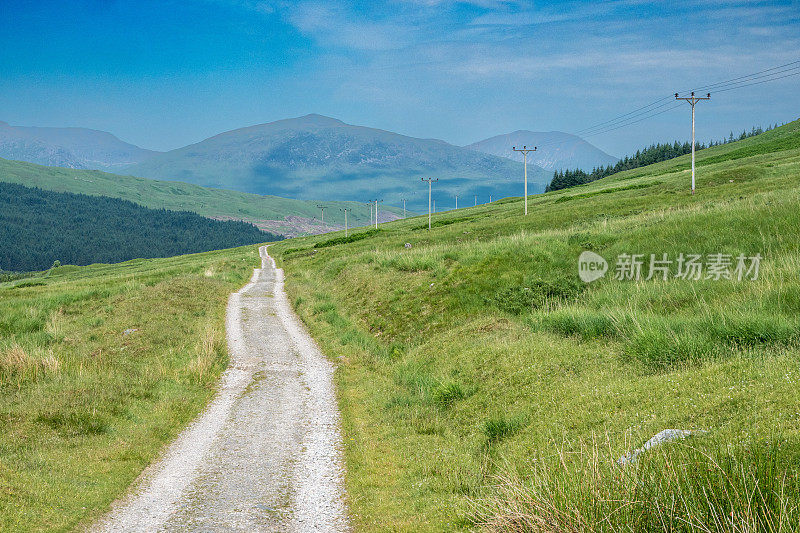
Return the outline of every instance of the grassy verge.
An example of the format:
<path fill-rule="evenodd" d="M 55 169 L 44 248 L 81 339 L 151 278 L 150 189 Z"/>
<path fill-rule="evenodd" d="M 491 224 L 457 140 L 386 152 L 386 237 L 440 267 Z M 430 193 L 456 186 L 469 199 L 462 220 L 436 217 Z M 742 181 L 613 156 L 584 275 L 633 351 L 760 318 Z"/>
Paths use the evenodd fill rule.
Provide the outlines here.
<path fill-rule="evenodd" d="M 194 417 L 213 395 L 217 378 L 227 363 L 223 316 L 228 295 L 245 283 L 258 261 L 257 246 L 164 259 L 136 260 L 116 265 L 67 266 L 33 277 L 0 284 L 0 417 L 3 429 L 0 439 L 0 531 L 66 531 L 99 515 L 115 497 L 120 495 L 161 449 Z"/>
<path fill-rule="evenodd" d="M 522 217 L 520 199 L 435 215 L 433 231 L 421 230 L 421 218 L 383 224 L 380 232 L 354 241 L 320 247 L 321 238 L 294 239 L 272 247 L 287 273 L 287 289 L 297 310 L 325 351 L 339 363 L 336 376 L 344 422 L 349 498 L 359 531 L 449 531 L 476 528 L 519 531 L 724 530 L 797 529 L 800 492 L 800 393 L 797 388 L 800 333 L 800 251 L 797 237 L 800 226 L 800 123 L 795 122 L 763 135 L 701 152 L 697 195 L 688 194 L 687 156 L 631 171 L 577 188 L 540 195 L 530 201 L 530 216 Z M 614 260 L 622 253 L 677 257 L 681 254 L 763 255 L 758 280 L 613 280 Z M 708 435 L 662 448 L 623 472 L 613 461 L 664 428 L 705 429 Z M 588 249 L 610 260 L 612 273 L 588 286 L 577 278 L 577 257 Z"/>

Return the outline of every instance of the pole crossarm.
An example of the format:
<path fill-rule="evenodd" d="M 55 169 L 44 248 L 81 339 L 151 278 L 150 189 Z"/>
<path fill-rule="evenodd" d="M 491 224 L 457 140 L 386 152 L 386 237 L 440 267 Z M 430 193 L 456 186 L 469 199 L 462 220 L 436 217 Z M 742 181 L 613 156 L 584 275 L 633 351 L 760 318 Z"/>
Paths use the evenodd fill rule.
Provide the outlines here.
<path fill-rule="evenodd" d="M 524 165 L 524 214 L 527 215 L 528 213 L 528 191 L 527 168 L 527 159 L 528 153 L 536 151 L 538 147 L 534 147 L 529 150 L 525 144 L 522 149 L 518 149 L 514 146 L 512 146 L 512 150 L 514 151 L 523 153 Z"/>
<path fill-rule="evenodd" d="M 693 91 L 689 97 L 679 97 L 679 93 L 675 93 L 676 100 L 683 100 L 688 102 L 692 105 L 696 104 L 698 101 L 705 100 L 710 100 L 710 92 L 704 97 L 697 97 Z"/>

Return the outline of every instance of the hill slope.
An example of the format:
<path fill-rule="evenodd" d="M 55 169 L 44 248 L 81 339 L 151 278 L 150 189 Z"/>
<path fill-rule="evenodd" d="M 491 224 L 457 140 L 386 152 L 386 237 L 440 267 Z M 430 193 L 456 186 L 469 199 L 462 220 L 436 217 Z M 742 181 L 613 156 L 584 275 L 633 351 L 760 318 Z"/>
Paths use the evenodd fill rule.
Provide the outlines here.
<path fill-rule="evenodd" d="M 110 133 L 84 128 L 58 128 L 13 126 L 0 120 L 0 157 L 8 159 L 26 161 L 49 166 L 90 169 L 113 169 L 140 162 L 157 153 L 122 141 Z"/>
<path fill-rule="evenodd" d="M 303 201 L 272 196 L 263 196 L 234 191 L 206 188 L 185 183 L 153 180 L 89 170 L 77 170 L 36 165 L 31 163 L 0 159 L 0 182 L 14 183 L 54 191 L 106 196 L 128 200 L 149 208 L 194 212 L 208 217 L 225 219 L 229 218 L 250 221 L 265 230 L 286 235 L 295 235 L 334 229 L 344 225 L 344 215 L 340 208 L 349 208 L 348 221 L 351 226 L 366 225 L 370 220 L 370 208 L 364 204 L 353 202 L 326 202 L 325 225 L 319 223 L 320 211 L 316 206 L 319 202 Z M 392 220 L 402 214 L 402 208 L 383 206 L 378 211 L 382 221 Z"/>
<path fill-rule="evenodd" d="M 347 485 L 357 530 L 462 531 L 478 525 L 489 531 L 536 530 L 542 523 L 563 531 L 660 531 L 664 529 L 721 531 L 794 529 L 800 520 L 795 503 L 800 497 L 800 434 L 797 362 L 800 357 L 800 244 L 800 120 L 748 140 L 708 149 L 698 154 L 697 194 L 689 194 L 689 156 L 623 172 L 584 186 L 537 196 L 526 218 L 516 197 L 435 216 L 432 232 L 421 218 L 390 223 L 362 239 L 323 247 L 318 237 L 283 241 L 272 248 L 286 272 L 287 291 L 324 351 L 340 364 L 337 374 L 346 445 Z M 646 452 L 635 467 L 622 467 L 615 461 L 666 428 L 707 431 L 705 436 Z M 609 271 L 589 285 L 578 277 L 578 257 L 587 249 L 607 260 Z M 642 260 L 640 281 L 626 279 L 625 258 Z M 699 277 L 684 276 L 688 254 L 699 254 Z M 651 257 L 662 260 L 667 253 L 666 280 L 657 268 L 647 281 Z M 740 259 L 750 269 L 760 255 L 758 275 L 738 269 Z"/>
<path fill-rule="evenodd" d="M 53 192 L 0 182 L 0 270 L 15 271 L 47 270 L 57 259 L 63 264 L 84 265 L 95 263 L 115 263 L 136 258 L 164 257 L 278 240 L 278 236 L 260 231 L 253 225 L 241 222 L 212 220 L 193 213 L 148 209 L 127 201 L 112 198 Z"/>
<path fill-rule="evenodd" d="M 524 145 L 531 147 L 538 147 L 537 151 L 529 155 L 529 162 L 549 171 L 561 169 L 581 169 L 587 171 L 600 166 L 614 165 L 618 159 L 606 153 L 577 136 L 557 131 L 545 132 L 537 132 L 521 130 L 506 134 L 496 136 L 465 146 L 469 149 L 511 159 L 522 162 L 523 158 L 522 154 L 512 151 L 513 146 L 520 148 Z"/>
<path fill-rule="evenodd" d="M 438 140 L 413 138 L 386 131 L 346 124 L 338 120 L 318 115 L 308 115 L 300 118 L 282 120 L 223 133 L 196 144 L 155 156 L 144 162 L 128 167 L 126 171 L 138 176 L 185 181 L 205 186 L 304 199 L 323 198 L 334 200 L 382 198 L 386 203 L 399 205 L 402 198 L 411 198 L 416 209 L 428 204 L 419 181 L 421 177 L 440 178 L 436 189 L 442 202 L 455 194 L 499 197 L 518 192 L 522 166 L 510 160 L 457 147 Z M 532 192 L 541 192 L 550 176 L 542 170 L 529 169 Z"/>

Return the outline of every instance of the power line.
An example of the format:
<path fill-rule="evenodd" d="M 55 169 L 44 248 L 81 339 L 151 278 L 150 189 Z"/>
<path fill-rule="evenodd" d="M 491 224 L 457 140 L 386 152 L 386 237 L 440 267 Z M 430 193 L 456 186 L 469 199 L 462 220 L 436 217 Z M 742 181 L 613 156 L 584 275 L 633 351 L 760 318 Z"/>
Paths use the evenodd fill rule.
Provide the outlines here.
<path fill-rule="evenodd" d="M 671 106 L 673 102 L 671 101 L 665 101 L 664 103 L 647 110 L 633 114 L 622 120 L 617 119 L 606 122 L 610 122 L 606 126 L 586 128 L 577 133 L 579 135 L 588 135 L 607 130 L 610 131 L 608 128 L 614 129 L 614 127 L 620 124 L 626 123 L 634 119 L 644 116 L 650 116 L 650 114 L 661 109 Z M 665 98 L 661 100 L 667 100 Z"/>
<path fill-rule="evenodd" d="M 638 113 L 634 111 L 627 113 L 627 118 L 620 116 L 577 132 L 574 134 L 584 137 L 594 136 L 610 132 L 620 128 L 635 124 L 677 108 L 678 106 L 671 106 L 667 103 L 652 107 L 658 101 L 646 106 L 652 108 Z M 795 76 L 800 74 L 800 66 L 794 68 L 773 72 L 769 76 L 747 77 L 748 76 L 739 77 L 740 81 L 729 86 L 720 85 L 724 82 L 719 82 L 719 88 L 714 91 L 716 93 L 723 92 Z M 554 141 L 549 143 L 542 143 L 539 147 L 563 144 L 569 141 Z M 664 108 L 663 111 L 652 112 Z M 764 77 L 768 79 L 758 79 Z"/>
<path fill-rule="evenodd" d="M 596 124 L 578 131 L 574 134 L 578 134 L 584 131 L 588 131 L 609 123 L 618 121 L 623 118 L 637 113 L 653 106 L 660 103 L 671 99 L 671 97 L 664 97 L 651 103 L 619 116 Z"/>
<path fill-rule="evenodd" d="M 799 66 L 791 68 L 800 68 L 800 60 L 773 67 L 750 74 L 715 83 L 710 85 L 698 87 L 691 89 L 696 91 L 705 90 L 710 90 L 714 87 L 719 85 L 723 85 L 740 80 L 746 81 L 745 78 L 749 78 L 753 76 L 780 69 L 788 66 L 795 65 Z"/>
<path fill-rule="evenodd" d="M 641 122 L 670 111 L 679 107 L 680 104 L 676 105 L 672 102 L 668 102 L 652 109 L 648 110 L 648 112 L 642 115 L 638 115 L 631 117 L 627 120 L 620 123 L 610 124 L 606 127 L 600 128 L 593 131 L 588 129 L 586 133 L 577 133 L 573 134 L 583 137 L 589 137 L 599 135 Z M 553 141 L 539 144 L 539 148 L 544 147 L 563 144 L 570 141 Z"/>
<path fill-rule="evenodd" d="M 751 83 L 747 83 L 743 85 L 740 85 L 733 87 L 716 90 L 715 93 L 724 92 L 749 86 L 768 82 L 793 76 L 800 75 L 800 69 L 798 71 L 778 77 L 770 79 L 758 81 Z"/>
<path fill-rule="evenodd" d="M 662 114 L 670 111 L 679 107 L 680 107 L 680 103 L 679 105 L 675 105 L 663 110 L 641 118 L 637 120 L 629 122 L 601 131 L 583 135 L 586 136 L 593 136 L 605 133 L 624 127 L 641 122 L 648 119 Z"/>
<path fill-rule="evenodd" d="M 800 65 L 757 76 L 742 77 L 737 81 L 727 82 L 723 82 L 703 87 L 702 90 L 718 92 L 723 89 L 727 90 L 729 88 L 735 86 L 744 86 L 755 80 L 771 81 L 782 78 L 787 76 L 777 76 L 787 72 L 793 73 L 791 75 L 800 71 Z"/>
<path fill-rule="evenodd" d="M 577 131 L 573 134 L 580 136 L 594 136 L 640 122 L 676 108 L 677 106 L 668 106 L 671 96 L 661 98 L 643 106 Z M 737 77 L 700 87 L 694 90 L 716 88 L 713 92 L 723 92 L 753 85 L 781 79 L 800 74 L 800 60 L 787 63 L 742 76 Z M 541 143 L 539 147 L 562 144 L 569 141 L 554 141 L 549 143 Z M 665 111 L 653 112 L 661 109 Z"/>

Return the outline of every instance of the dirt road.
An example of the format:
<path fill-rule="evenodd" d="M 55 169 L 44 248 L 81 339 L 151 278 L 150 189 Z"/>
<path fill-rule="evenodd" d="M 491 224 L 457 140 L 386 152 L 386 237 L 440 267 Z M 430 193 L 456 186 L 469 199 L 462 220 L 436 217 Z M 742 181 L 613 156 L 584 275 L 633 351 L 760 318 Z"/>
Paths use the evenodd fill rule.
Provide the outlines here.
<path fill-rule="evenodd" d="M 113 505 L 111 511 L 93 526 L 92 531 L 278 531 L 282 532 L 345 531 L 349 529 L 344 498 L 339 418 L 332 381 L 333 367 L 320 352 L 292 312 L 283 289 L 283 273 L 261 247 L 262 266 L 244 288 L 230 297 L 227 312 L 227 334 L 232 363 L 223 375 L 218 394 L 196 421 L 168 448 L 163 457 L 145 471 L 130 494 Z"/>

